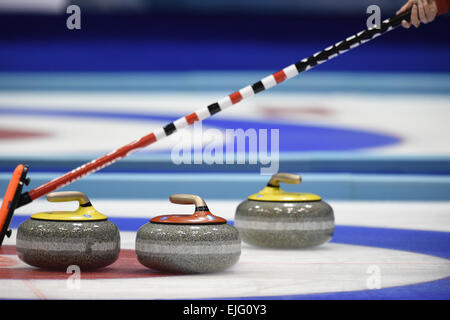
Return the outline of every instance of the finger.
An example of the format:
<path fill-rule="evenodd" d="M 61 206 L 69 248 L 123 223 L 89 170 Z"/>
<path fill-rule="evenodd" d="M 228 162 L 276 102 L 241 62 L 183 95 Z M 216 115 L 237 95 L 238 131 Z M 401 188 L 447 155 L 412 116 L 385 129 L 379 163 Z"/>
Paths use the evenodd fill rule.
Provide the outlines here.
<path fill-rule="evenodd" d="M 418 10 L 417 5 L 413 5 L 411 16 L 411 18 L 410 23 L 416 27 L 417 28 L 419 27 L 420 23 L 418 16 Z"/>
<path fill-rule="evenodd" d="M 398 10 L 396 14 L 398 15 L 398 14 L 402 13 L 408 9 L 412 6 L 412 0 L 410 0 Z"/>
<path fill-rule="evenodd" d="M 398 15 L 399 14 L 404 12 L 410 8 L 412 7 L 415 2 L 415 0 L 409 0 L 406 4 L 399 9 L 396 14 Z"/>
<path fill-rule="evenodd" d="M 425 9 L 424 0 L 419 0 L 418 5 L 419 16 L 419 20 L 425 24 L 429 23 L 428 22 L 428 20 L 426 16 Z"/>
<path fill-rule="evenodd" d="M 425 17 L 427 21 L 427 23 L 432 22 L 433 20 L 432 8 L 429 6 L 425 6 Z"/>
<path fill-rule="evenodd" d="M 425 11 L 425 12 L 428 22 L 432 22 L 435 19 L 437 12 L 435 5 L 435 3 L 430 0 L 423 0 L 426 2 Z"/>
<path fill-rule="evenodd" d="M 411 24 L 405 20 L 402 21 L 402 26 L 407 29 L 409 29 L 411 26 Z"/>

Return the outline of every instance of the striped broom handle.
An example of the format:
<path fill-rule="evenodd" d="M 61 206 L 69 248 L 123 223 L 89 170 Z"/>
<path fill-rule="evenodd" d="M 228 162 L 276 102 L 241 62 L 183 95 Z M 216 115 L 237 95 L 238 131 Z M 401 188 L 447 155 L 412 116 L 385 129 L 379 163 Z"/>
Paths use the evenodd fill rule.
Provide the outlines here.
<path fill-rule="evenodd" d="M 257 82 L 231 94 L 208 106 L 175 121 L 137 140 L 110 153 L 81 166 L 45 184 L 22 195 L 18 208 L 46 194 L 75 181 L 89 174 L 106 167 L 140 149 L 145 147 L 170 135 L 176 131 L 189 126 L 198 121 L 201 121 L 233 105 L 262 91 L 269 89 L 286 80 L 294 77 L 299 74 L 336 57 L 373 39 L 398 27 L 403 20 L 410 20 L 411 12 L 410 10 L 402 14 L 383 21 L 378 29 L 375 27 L 364 30 L 317 53 L 264 78 Z"/>

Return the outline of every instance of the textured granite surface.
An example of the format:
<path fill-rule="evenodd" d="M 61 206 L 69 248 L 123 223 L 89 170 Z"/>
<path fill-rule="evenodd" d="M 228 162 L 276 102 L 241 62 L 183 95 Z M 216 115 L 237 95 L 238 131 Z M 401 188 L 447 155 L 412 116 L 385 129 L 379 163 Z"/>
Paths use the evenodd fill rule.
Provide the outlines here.
<path fill-rule="evenodd" d="M 144 265 L 150 268 L 168 272 L 179 273 L 204 273 L 217 272 L 225 269 L 235 264 L 239 259 L 241 251 L 241 245 L 239 233 L 233 226 L 226 224 L 202 225 L 184 225 L 152 223 L 147 223 L 138 230 L 136 238 L 136 253 L 139 261 Z"/>
<path fill-rule="evenodd" d="M 18 229 L 16 247 L 19 258 L 28 264 L 41 268 L 60 269 L 64 269 L 71 265 L 77 265 L 82 270 L 105 267 L 117 260 L 120 250 L 120 236 L 119 231 L 116 225 L 109 221 L 91 221 L 75 222 L 49 221 L 30 219 L 21 224 Z"/>
<path fill-rule="evenodd" d="M 273 202 L 246 200 L 240 204 L 236 210 L 235 221 L 235 225 L 238 230 L 243 241 L 253 245 L 265 247 L 280 248 L 299 248 L 315 246 L 325 243 L 331 240 L 334 230 L 334 215 L 333 210 L 325 201 L 295 202 Z"/>

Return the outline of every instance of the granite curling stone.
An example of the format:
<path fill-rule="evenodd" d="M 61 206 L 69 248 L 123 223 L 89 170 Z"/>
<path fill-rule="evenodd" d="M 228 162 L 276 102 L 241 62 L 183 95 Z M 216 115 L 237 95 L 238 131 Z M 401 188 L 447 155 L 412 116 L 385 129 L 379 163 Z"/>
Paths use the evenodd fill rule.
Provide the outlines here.
<path fill-rule="evenodd" d="M 117 226 L 112 222 L 107 220 L 106 216 L 95 210 L 86 195 L 80 192 L 68 191 L 66 192 L 55 192 L 47 195 L 47 201 L 54 202 L 79 201 L 79 208 L 75 211 L 42 212 L 32 215 L 30 219 L 22 223 L 18 228 L 16 248 L 19 258 L 28 264 L 37 267 L 49 269 L 65 269 L 71 265 L 76 265 L 82 270 L 87 270 L 105 267 L 115 262 L 118 258 L 120 250 L 120 235 Z"/>
<path fill-rule="evenodd" d="M 209 273 L 221 271 L 237 263 L 241 253 L 241 243 L 238 230 L 232 226 L 228 224 L 226 220 L 211 213 L 203 199 L 199 196 L 186 194 L 175 194 L 170 197 L 171 202 L 177 204 L 196 204 L 195 212 L 191 215 L 165 215 L 152 218 L 149 223 L 145 224 L 138 230 L 136 238 L 136 252 L 139 262 L 149 268 L 172 273 Z"/>
<path fill-rule="evenodd" d="M 238 230 L 243 241 L 249 244 L 262 247 L 281 248 L 305 248 L 323 244 L 331 240 L 334 232 L 334 216 L 333 209 L 317 195 L 308 193 L 286 192 L 280 188 L 280 182 L 300 184 L 301 180 L 299 175 L 284 173 L 276 173 L 271 179 L 265 188 L 259 192 L 250 196 L 237 207 L 235 217 L 235 225 Z"/>

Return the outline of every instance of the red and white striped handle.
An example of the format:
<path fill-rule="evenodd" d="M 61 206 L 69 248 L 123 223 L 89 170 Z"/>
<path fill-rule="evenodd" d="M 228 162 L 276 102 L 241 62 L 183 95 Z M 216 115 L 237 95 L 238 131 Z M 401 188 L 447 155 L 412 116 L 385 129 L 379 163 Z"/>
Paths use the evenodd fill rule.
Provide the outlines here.
<path fill-rule="evenodd" d="M 271 88 L 282 82 L 329 60 L 398 27 L 402 20 L 410 20 L 411 10 L 387 20 L 382 22 L 380 28 L 370 28 L 351 36 L 346 39 L 315 54 L 266 77 L 252 85 L 247 86 L 231 94 L 208 106 L 175 121 L 145 136 L 140 139 L 79 167 L 35 189 L 23 194 L 20 202 L 18 206 L 22 206 L 46 194 L 75 181 L 89 174 L 108 166 L 134 152 L 166 137 L 170 135 L 177 130 L 182 129 L 207 118 L 235 104 L 260 92 Z"/>

